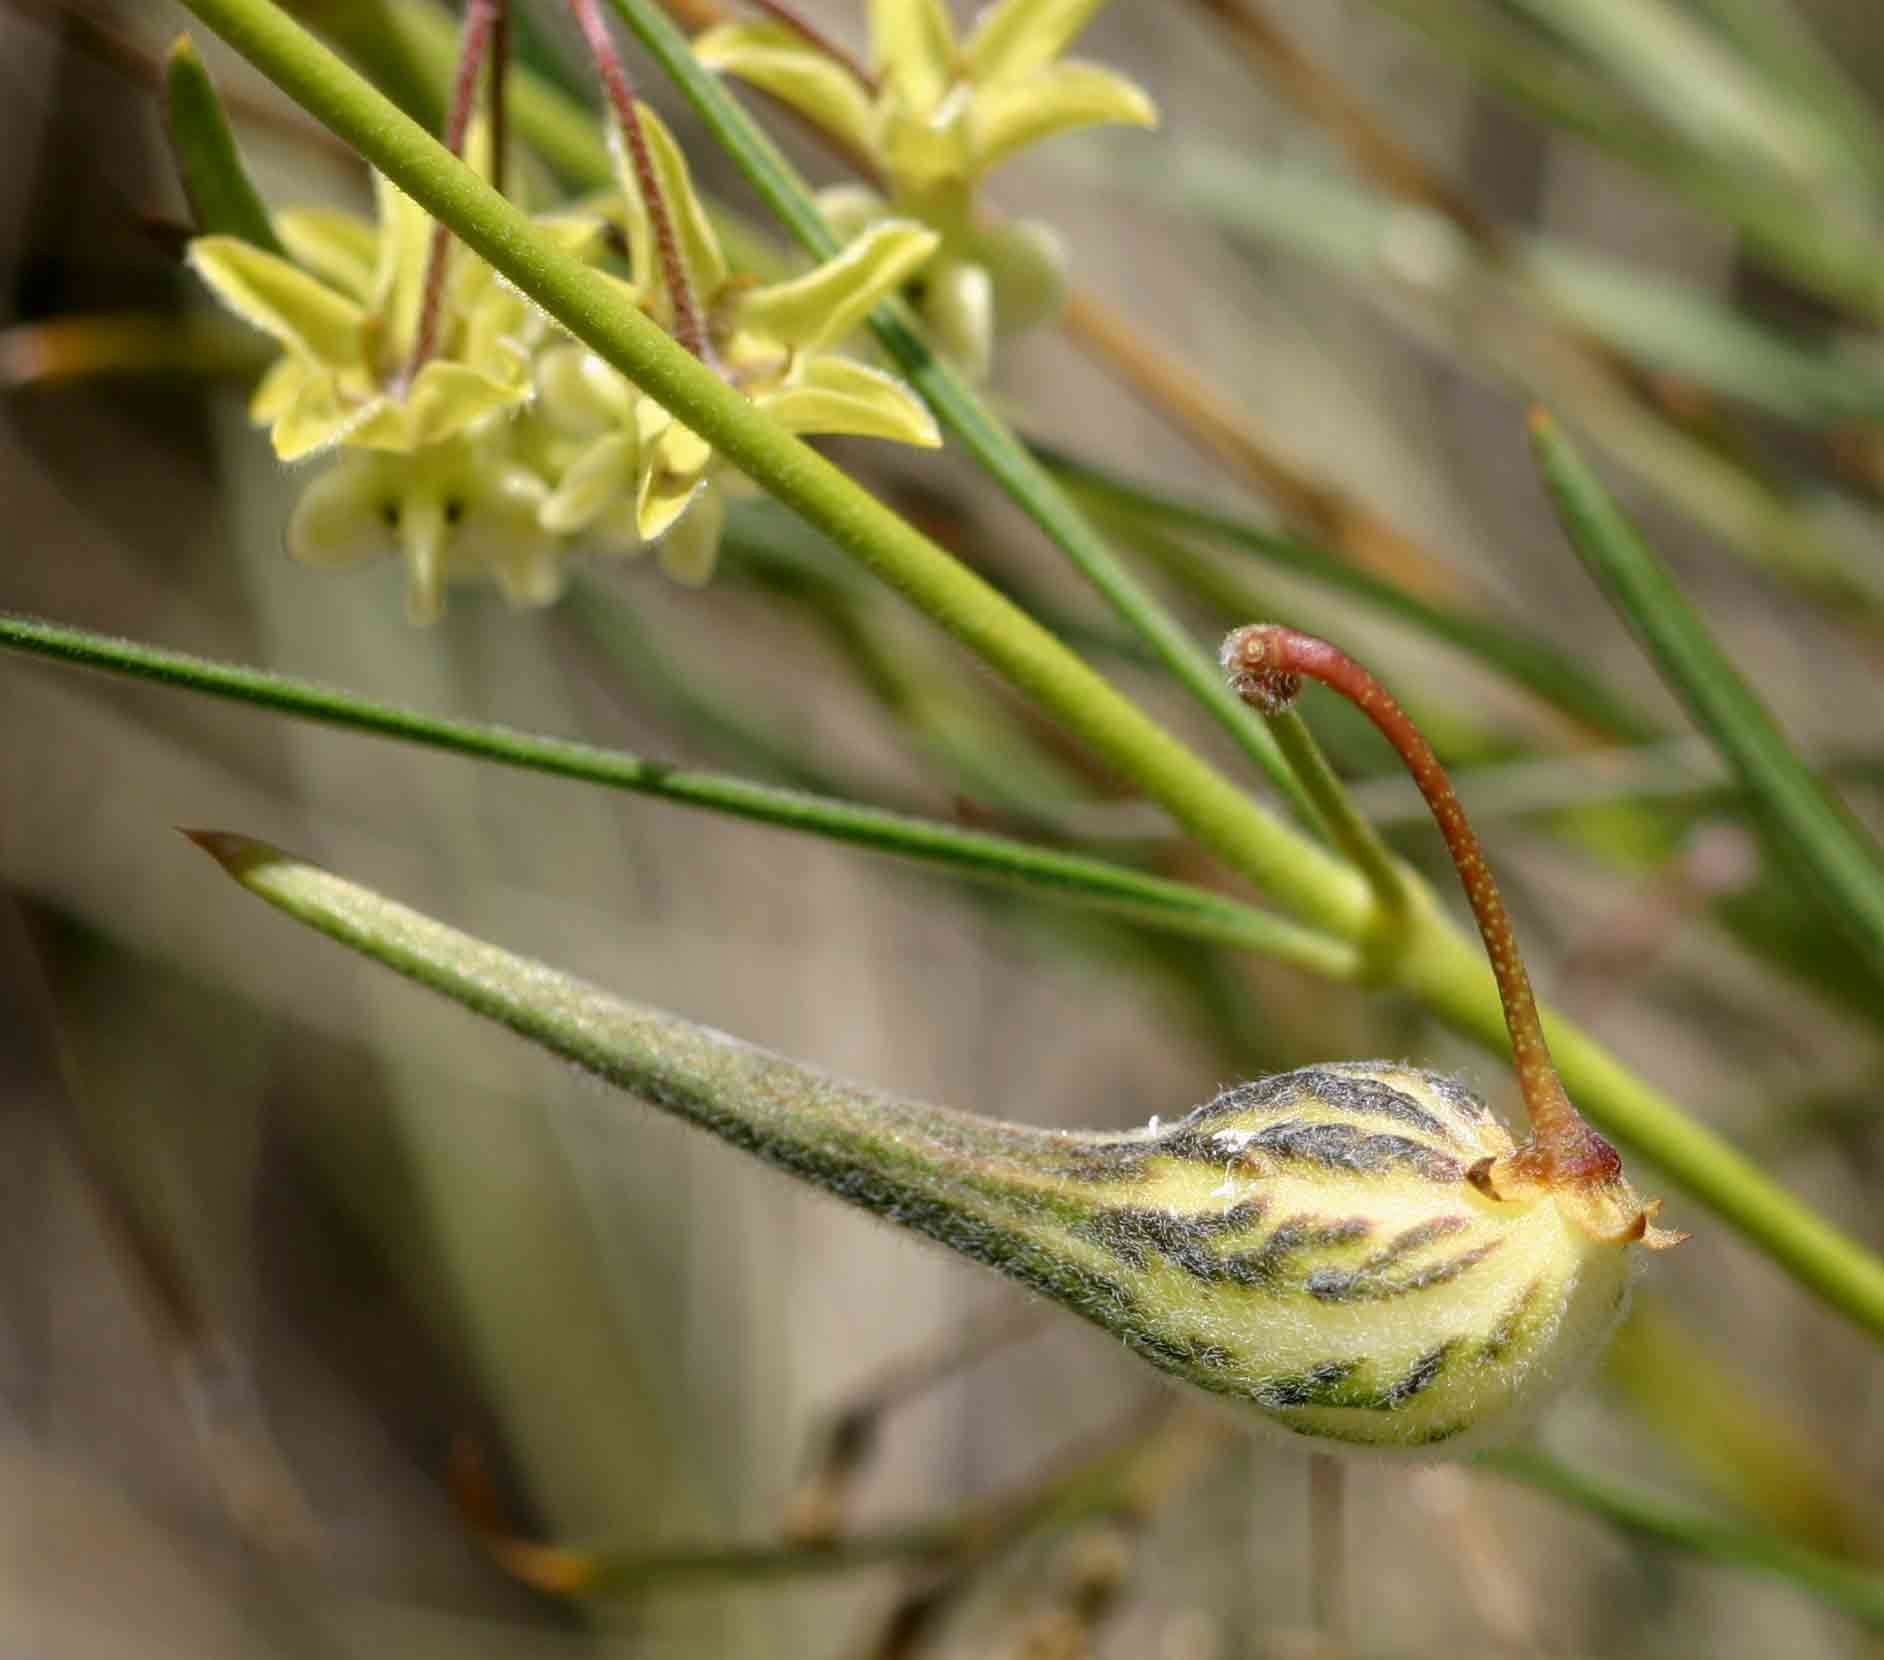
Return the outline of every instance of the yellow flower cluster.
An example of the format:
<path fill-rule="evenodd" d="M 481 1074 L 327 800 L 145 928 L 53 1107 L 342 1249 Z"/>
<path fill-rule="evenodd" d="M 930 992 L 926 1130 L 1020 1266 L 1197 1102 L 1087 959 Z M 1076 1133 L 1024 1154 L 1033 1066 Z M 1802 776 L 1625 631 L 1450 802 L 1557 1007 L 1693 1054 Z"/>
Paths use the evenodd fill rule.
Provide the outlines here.
<path fill-rule="evenodd" d="M 198 238 L 189 262 L 223 305 L 279 343 L 283 354 L 260 381 L 250 408 L 284 460 L 333 457 L 303 492 L 289 525 L 289 551 L 311 565 L 343 565 L 393 553 L 406 561 L 408 612 L 419 623 L 438 617 L 449 582 L 488 580 L 516 605 L 546 605 L 561 593 L 567 552 L 590 547 L 632 553 L 658 541 L 668 574 L 697 585 L 712 573 L 731 475 L 705 442 L 546 320 L 466 248 L 452 247 L 426 361 L 413 365 L 424 306 L 433 221 L 382 178 L 376 224 L 328 209 L 280 213 L 272 221 L 288 258 L 227 235 Z M 940 441 L 926 407 L 898 380 L 835 352 L 873 306 L 917 274 L 941 240 L 925 226 L 895 218 L 873 225 L 830 262 L 786 281 L 758 287 L 730 271 L 672 134 L 643 106 L 640 118 L 692 292 L 704 310 L 716 364 L 761 407 L 793 432 L 868 435 L 931 447 Z M 537 221 L 572 253 L 599 258 L 611 219 L 625 231 L 630 265 L 623 293 L 671 327 L 673 307 L 657 257 L 650 212 L 628 168 L 619 199 Z"/>

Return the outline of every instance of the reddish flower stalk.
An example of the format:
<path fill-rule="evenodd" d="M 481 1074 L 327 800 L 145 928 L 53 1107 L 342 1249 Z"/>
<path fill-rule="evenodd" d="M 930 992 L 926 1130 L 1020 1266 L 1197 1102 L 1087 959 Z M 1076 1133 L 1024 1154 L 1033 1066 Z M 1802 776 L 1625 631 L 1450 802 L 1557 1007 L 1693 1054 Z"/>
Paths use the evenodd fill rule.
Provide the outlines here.
<path fill-rule="evenodd" d="M 1517 1172 L 1550 1186 L 1605 1186 L 1621 1180 L 1622 1163 L 1614 1148 L 1583 1120 L 1567 1096 L 1550 1055 L 1527 974 L 1501 894 L 1449 778 L 1428 741 L 1399 704 L 1367 670 L 1330 643 L 1283 626 L 1259 624 L 1235 630 L 1223 644 L 1221 662 L 1239 696 L 1265 713 L 1279 713 L 1294 701 L 1304 677 L 1316 680 L 1355 703 L 1403 759 L 1440 828 L 1472 909 L 1494 973 L 1512 1046 L 1515 1068 L 1531 1124 L 1531 1140 L 1513 1160 Z"/>
<path fill-rule="evenodd" d="M 862 62 L 784 0 L 749 0 L 753 6 L 799 36 L 807 43 L 845 68 L 873 95 L 877 90 L 876 78 Z"/>
<path fill-rule="evenodd" d="M 596 0 L 569 0 L 570 9 L 585 37 L 614 112 L 647 210 L 657 253 L 674 311 L 674 334 L 681 344 L 703 361 L 713 363 L 710 342 L 693 291 L 667 200 L 661 187 L 638 112 L 629 78 Z"/>
<path fill-rule="evenodd" d="M 453 156 L 462 157 L 482 70 L 495 42 L 500 44 L 507 34 L 507 0 L 467 0 L 461 47 L 447 119 L 445 142 Z M 440 222 L 433 227 L 424 279 L 418 326 L 411 354 L 401 384 L 408 387 L 436 351 L 452 233 Z M 503 102 L 494 85 L 493 137 L 501 157 L 501 134 L 495 112 Z M 494 83 L 502 79 L 502 56 L 499 52 L 494 69 Z"/>

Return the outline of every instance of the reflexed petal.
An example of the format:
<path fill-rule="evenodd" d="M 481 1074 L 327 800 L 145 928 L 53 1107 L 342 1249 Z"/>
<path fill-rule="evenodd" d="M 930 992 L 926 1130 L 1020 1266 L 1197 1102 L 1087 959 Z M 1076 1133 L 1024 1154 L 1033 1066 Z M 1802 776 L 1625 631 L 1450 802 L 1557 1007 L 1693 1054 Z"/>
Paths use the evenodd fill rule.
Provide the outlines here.
<path fill-rule="evenodd" d="M 952 88 L 939 104 L 923 115 L 914 114 L 897 95 L 887 95 L 880 101 L 876 147 L 884 169 L 904 195 L 921 195 L 954 181 L 966 181 L 970 172 L 969 114 L 974 89 L 966 82 Z"/>
<path fill-rule="evenodd" d="M 365 405 L 351 405 L 341 399 L 334 376 L 323 371 L 311 370 L 301 383 L 292 405 L 281 414 L 271 429 L 271 441 L 280 461 L 296 462 L 345 442 L 361 421 L 373 418 L 385 401 L 378 398 Z"/>
<path fill-rule="evenodd" d="M 583 347 L 574 344 L 551 347 L 539 353 L 535 366 L 538 412 L 556 429 L 578 435 L 596 434 L 627 423 L 632 412 L 637 391 L 607 363 Z"/>
<path fill-rule="evenodd" d="M 900 381 L 863 364 L 824 355 L 807 364 L 799 383 L 757 399 L 758 408 L 794 433 L 838 434 L 876 437 L 923 447 L 938 447 L 942 440 L 931 413 L 918 397 Z"/>
<path fill-rule="evenodd" d="M 371 300 L 377 241 L 374 225 L 357 215 L 326 208 L 301 208 L 277 212 L 270 217 L 275 232 L 295 261 L 319 278 L 364 306 Z"/>
<path fill-rule="evenodd" d="M 681 253 L 697 297 L 704 306 L 726 281 L 727 269 L 707 212 L 694 189 L 685 157 L 663 122 L 647 105 L 636 103 L 654 165 L 680 245 Z M 639 191 L 630 168 L 624 183 Z"/>
<path fill-rule="evenodd" d="M 1068 61 L 1050 66 L 1031 76 L 981 89 L 968 117 L 973 172 L 980 176 L 1017 150 L 1064 131 L 1107 122 L 1153 128 L 1158 120 L 1156 108 L 1144 90 L 1126 77 L 1102 66 Z"/>
<path fill-rule="evenodd" d="M 678 472 L 665 465 L 664 445 L 644 447 L 641 459 L 641 474 L 637 494 L 637 527 L 644 540 L 652 541 L 665 532 L 686 510 L 705 483 L 701 471 Z"/>
<path fill-rule="evenodd" d="M 403 365 L 410 356 L 416 338 L 434 222 L 420 206 L 380 174 L 374 174 L 379 207 L 379 239 L 371 311 L 380 322 L 384 335 L 380 345 L 385 361 Z"/>
<path fill-rule="evenodd" d="M 769 22 L 743 22 L 715 26 L 693 40 L 694 54 L 706 67 L 741 78 L 782 101 L 854 150 L 868 155 L 872 130 L 870 94 L 848 68 L 782 25 Z"/>
<path fill-rule="evenodd" d="M 418 626 L 430 626 L 442 615 L 447 571 L 446 563 L 448 527 L 443 504 L 428 492 L 406 501 L 399 527 L 399 540 L 407 567 L 406 612 L 409 621 Z"/>
<path fill-rule="evenodd" d="M 1052 62 L 1083 29 L 1105 0 L 998 0 L 980 13 L 963 50 L 971 77 L 983 85 L 1000 80 L 1025 75 Z"/>
<path fill-rule="evenodd" d="M 869 14 L 873 64 L 885 86 L 891 90 L 909 114 L 920 119 L 933 111 L 956 75 L 956 45 L 954 31 L 945 0 L 870 0 Z"/>
<path fill-rule="evenodd" d="M 710 579 L 716 563 L 726 514 L 725 501 L 719 489 L 709 484 L 690 508 L 668 531 L 658 547 L 659 562 L 666 575 L 684 586 L 701 587 Z"/>
<path fill-rule="evenodd" d="M 1001 335 L 1016 334 L 1056 316 L 1065 302 L 1067 259 L 1064 243 L 1052 227 L 1037 221 L 1006 221 L 990 226 L 976 239 L 976 261 L 988 270 L 993 283 L 996 328 Z"/>
<path fill-rule="evenodd" d="M 476 422 L 500 410 L 522 404 L 529 396 L 528 384 L 507 384 L 458 362 L 434 358 L 421 370 L 401 403 L 389 402 L 376 418 L 349 436 L 351 443 L 396 449 L 415 449 L 456 437 Z"/>
<path fill-rule="evenodd" d="M 851 242 L 840 254 L 799 278 L 753 290 L 740 302 L 739 327 L 794 348 L 809 351 L 846 338 L 878 303 L 903 285 L 932 255 L 941 242 L 936 233 L 909 219 L 883 221 Z"/>
<path fill-rule="evenodd" d="M 552 540 L 544 538 L 533 542 L 520 544 L 491 565 L 493 578 L 507 602 L 516 608 L 540 608 L 552 604 L 561 597 L 565 584 L 565 573 L 561 554 Z"/>
<path fill-rule="evenodd" d="M 848 242 L 874 223 L 891 216 L 893 210 L 883 196 L 865 186 L 849 183 L 833 185 L 816 193 L 815 201 L 820 213 L 840 242 Z"/>
<path fill-rule="evenodd" d="M 639 531 L 637 504 L 633 496 L 622 496 L 611 505 L 588 528 L 584 537 L 585 545 L 605 553 L 634 558 L 645 551 L 647 546 Z"/>
<path fill-rule="evenodd" d="M 397 551 L 396 523 L 401 509 L 395 479 L 382 456 L 348 453 L 312 478 L 301 493 L 287 526 L 288 551 L 296 560 L 314 567 L 340 568 Z"/>
<path fill-rule="evenodd" d="M 303 357 L 338 367 L 361 359 L 363 313 L 357 305 L 286 260 L 229 235 L 196 238 L 189 244 L 188 261 L 222 304 L 238 316 Z"/>
<path fill-rule="evenodd" d="M 587 529 L 618 503 L 635 499 L 637 448 L 633 435 L 619 430 L 597 439 L 565 470 L 556 489 L 540 506 L 538 517 L 543 529 L 556 534 L 571 534 Z"/>
<path fill-rule="evenodd" d="M 979 265 L 958 261 L 945 263 L 932 270 L 920 308 L 921 315 L 941 351 L 971 380 L 985 379 L 991 363 L 994 328 L 993 287 L 989 273 Z"/>
<path fill-rule="evenodd" d="M 306 359 L 290 354 L 279 358 L 263 375 L 250 399 L 249 416 L 255 425 L 271 425 L 298 402 L 308 375 L 323 372 L 312 368 Z"/>

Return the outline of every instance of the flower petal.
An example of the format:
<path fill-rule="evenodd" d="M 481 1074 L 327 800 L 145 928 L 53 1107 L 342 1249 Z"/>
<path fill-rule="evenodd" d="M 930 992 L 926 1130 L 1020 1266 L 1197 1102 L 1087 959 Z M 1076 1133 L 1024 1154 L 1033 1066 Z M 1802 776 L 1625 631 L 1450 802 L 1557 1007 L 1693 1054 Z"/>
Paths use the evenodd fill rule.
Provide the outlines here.
<path fill-rule="evenodd" d="M 918 119 L 926 117 L 941 100 L 956 75 L 956 38 L 945 0 L 870 0 L 869 16 L 873 63 L 885 86 L 908 114 Z"/>
<path fill-rule="evenodd" d="M 681 254 L 698 300 L 707 305 L 725 282 L 728 269 L 704 205 L 693 186 L 685 157 L 666 125 L 652 109 L 638 102 L 636 106 L 659 183 L 675 228 Z M 624 167 L 624 188 L 638 198 L 640 193 L 632 167 Z M 635 281 L 649 288 L 658 271 L 644 273 L 639 266 L 635 267 Z"/>
<path fill-rule="evenodd" d="M 848 242 L 870 226 L 893 215 L 888 202 L 877 192 L 856 183 L 839 183 L 816 192 L 815 201 L 821 215 L 840 242 Z"/>
<path fill-rule="evenodd" d="M 941 437 L 930 411 L 911 390 L 895 378 L 860 363 L 827 355 L 816 358 L 806 365 L 799 383 L 757 399 L 758 408 L 792 432 L 868 436 L 930 448 L 940 446 Z"/>
<path fill-rule="evenodd" d="M 290 262 L 228 235 L 196 238 L 189 244 L 188 261 L 221 303 L 238 316 L 303 357 L 336 367 L 356 363 L 361 357 L 363 316 L 360 307 Z"/>
<path fill-rule="evenodd" d="M 1031 73 L 1053 61 L 1084 28 L 1105 0 L 999 0 L 981 12 L 965 44 L 964 53 L 971 77 L 981 85 Z"/>
<path fill-rule="evenodd" d="M 694 55 L 709 68 L 735 76 L 777 98 L 853 150 L 868 155 L 871 143 L 872 118 L 870 93 L 847 67 L 781 24 L 766 22 L 741 22 L 717 26 L 694 38 Z"/>
<path fill-rule="evenodd" d="M 665 574 L 685 587 L 702 587 L 710 578 L 716 563 L 726 514 L 724 497 L 719 489 L 709 484 L 690 508 L 667 532 L 658 549 L 659 562 Z"/>
<path fill-rule="evenodd" d="M 371 299 L 376 253 L 375 226 L 358 215 L 327 208 L 297 208 L 271 214 L 271 222 L 276 234 L 295 261 L 326 283 L 364 305 Z"/>
<path fill-rule="evenodd" d="M 475 423 L 500 410 L 515 407 L 528 400 L 530 390 L 527 380 L 505 382 L 462 363 L 436 358 L 424 366 L 406 394 L 404 404 L 410 448 L 434 444 L 459 435 Z M 359 433 L 353 441 L 367 443 L 371 440 Z"/>
<path fill-rule="evenodd" d="M 271 429 L 271 440 L 279 460 L 293 463 L 343 443 L 359 424 L 374 417 L 386 400 L 376 399 L 362 406 L 350 406 L 340 395 L 335 377 L 323 369 L 311 368 L 298 387 L 292 403 L 275 421 Z"/>
<path fill-rule="evenodd" d="M 379 207 L 378 245 L 371 310 L 383 333 L 378 344 L 385 362 L 403 366 L 410 356 L 416 339 L 433 226 L 430 216 L 383 175 L 374 174 Z"/>
<path fill-rule="evenodd" d="M 381 456 L 348 453 L 315 476 L 302 491 L 288 522 L 287 541 L 290 554 L 299 562 L 319 568 L 340 568 L 397 551 L 396 528 L 400 507 L 394 479 Z"/>
<path fill-rule="evenodd" d="M 534 368 L 538 412 L 557 430 L 576 435 L 594 435 L 628 422 L 637 392 L 619 373 L 593 353 L 577 344 L 554 345 L 539 353 Z"/>
<path fill-rule="evenodd" d="M 271 425 L 290 410 L 300 398 L 306 380 L 310 374 L 326 372 L 313 368 L 305 358 L 286 353 L 265 371 L 250 399 L 249 418 L 255 425 Z"/>
<path fill-rule="evenodd" d="M 1157 109 L 1143 89 L 1126 77 L 1102 66 L 1077 61 L 1053 64 L 1032 75 L 981 89 L 968 114 L 972 172 L 978 177 L 1020 149 L 1067 130 L 1107 123 L 1154 127 L 1158 121 Z"/>
<path fill-rule="evenodd" d="M 795 349 L 810 351 L 846 338 L 878 303 L 903 285 L 933 254 L 942 240 L 936 233 L 912 220 L 900 219 L 879 223 L 855 239 L 838 255 L 798 278 L 753 290 L 739 303 L 738 326 Z"/>
<path fill-rule="evenodd" d="M 633 500 L 636 490 L 637 445 L 631 432 L 617 431 L 602 436 L 581 453 L 563 473 L 559 484 L 538 510 L 539 524 L 550 533 L 565 535 L 585 531 L 622 499 Z"/>
<path fill-rule="evenodd" d="M 1019 333 L 1059 314 L 1067 291 L 1067 256 L 1064 244 L 1054 228 L 1036 220 L 1009 220 L 984 227 L 975 239 L 975 261 L 987 268 L 993 283 L 996 329 L 1003 336 Z"/>
<path fill-rule="evenodd" d="M 993 283 L 987 269 L 968 261 L 949 261 L 935 267 L 929 277 L 919 311 L 937 346 L 973 382 L 985 379 L 991 366 L 994 329 Z"/>
<path fill-rule="evenodd" d="M 950 184 L 966 184 L 970 170 L 969 116 L 974 90 L 968 82 L 958 83 L 932 108 L 918 115 L 900 97 L 889 93 L 879 101 L 876 146 L 883 168 L 904 198 L 920 197 Z"/>

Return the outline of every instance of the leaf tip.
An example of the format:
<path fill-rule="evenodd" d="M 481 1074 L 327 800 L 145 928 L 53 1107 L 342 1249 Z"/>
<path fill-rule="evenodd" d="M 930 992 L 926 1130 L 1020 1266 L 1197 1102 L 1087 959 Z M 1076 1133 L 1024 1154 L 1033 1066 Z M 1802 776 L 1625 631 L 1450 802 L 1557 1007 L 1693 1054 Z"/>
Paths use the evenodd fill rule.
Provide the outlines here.
<path fill-rule="evenodd" d="M 229 875 L 239 880 L 256 865 L 280 858 L 277 850 L 258 840 L 235 832 L 177 826 L 178 832 L 199 847 L 220 865 Z"/>

